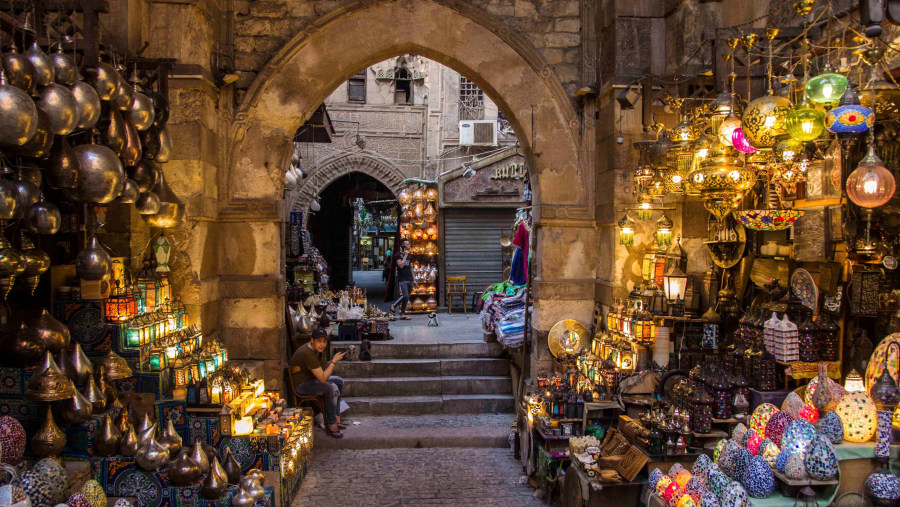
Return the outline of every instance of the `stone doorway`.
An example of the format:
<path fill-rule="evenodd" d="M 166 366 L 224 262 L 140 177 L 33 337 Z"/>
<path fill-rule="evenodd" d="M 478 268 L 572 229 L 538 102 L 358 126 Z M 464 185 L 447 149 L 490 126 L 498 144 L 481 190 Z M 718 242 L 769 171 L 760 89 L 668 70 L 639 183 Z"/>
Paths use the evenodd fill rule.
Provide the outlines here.
<path fill-rule="evenodd" d="M 528 163 L 533 170 L 536 234 L 533 328 L 546 332 L 559 318 L 576 318 L 589 323 L 593 308 L 598 241 L 594 202 L 595 188 L 594 171 L 587 168 L 580 121 L 573 104 L 553 72 L 533 46 L 499 20 L 465 2 L 399 1 L 354 2 L 316 20 L 281 48 L 258 75 L 237 109 L 230 136 L 232 142 L 220 188 L 219 236 L 222 240 L 221 282 L 221 331 L 226 340 L 245 339 L 259 348 L 279 348 L 283 318 L 256 318 L 260 314 L 283 316 L 283 208 L 281 176 L 291 159 L 293 134 L 336 87 L 362 68 L 397 54 L 417 53 L 451 67 L 470 77 L 485 93 L 497 98 L 498 106 L 517 133 Z M 240 248 L 232 249 L 236 237 L 242 237 Z"/>

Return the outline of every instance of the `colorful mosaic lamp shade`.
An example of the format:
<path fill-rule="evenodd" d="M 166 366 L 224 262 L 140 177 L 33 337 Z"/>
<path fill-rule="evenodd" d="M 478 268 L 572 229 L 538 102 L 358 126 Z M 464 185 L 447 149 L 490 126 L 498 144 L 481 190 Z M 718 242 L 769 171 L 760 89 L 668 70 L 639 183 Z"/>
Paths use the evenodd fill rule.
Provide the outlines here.
<path fill-rule="evenodd" d="M 844 436 L 847 441 L 859 443 L 869 441 L 876 432 L 877 419 L 875 405 L 865 392 L 846 393 L 835 410 L 840 418 L 844 426 Z"/>

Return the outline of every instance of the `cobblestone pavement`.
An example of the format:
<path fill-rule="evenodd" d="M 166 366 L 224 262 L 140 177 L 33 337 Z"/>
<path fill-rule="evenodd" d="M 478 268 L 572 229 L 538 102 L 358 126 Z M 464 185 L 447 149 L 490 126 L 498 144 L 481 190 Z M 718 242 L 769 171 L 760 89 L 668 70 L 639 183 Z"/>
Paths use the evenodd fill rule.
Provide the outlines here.
<path fill-rule="evenodd" d="M 516 507 L 543 506 L 541 502 L 532 497 L 533 490 L 525 484 L 519 484 L 521 469 L 510 449 L 454 448 L 344 450 L 319 448 L 315 450 L 307 475 L 291 507 L 327 506 L 332 507 L 376 507 L 429 505 L 448 506 L 503 506 Z"/>

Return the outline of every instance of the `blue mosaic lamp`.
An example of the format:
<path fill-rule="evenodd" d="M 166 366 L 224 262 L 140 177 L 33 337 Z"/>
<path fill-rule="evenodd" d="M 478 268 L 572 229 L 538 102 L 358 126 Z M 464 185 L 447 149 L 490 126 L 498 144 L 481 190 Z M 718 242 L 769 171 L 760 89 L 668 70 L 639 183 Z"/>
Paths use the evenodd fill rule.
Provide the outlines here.
<path fill-rule="evenodd" d="M 861 105 L 857 94 L 852 86 L 848 86 L 840 100 L 839 105 L 827 113 L 825 119 L 825 126 L 830 132 L 840 135 L 856 135 L 864 133 L 868 131 L 874 126 L 875 120 L 874 112 L 870 109 Z"/>

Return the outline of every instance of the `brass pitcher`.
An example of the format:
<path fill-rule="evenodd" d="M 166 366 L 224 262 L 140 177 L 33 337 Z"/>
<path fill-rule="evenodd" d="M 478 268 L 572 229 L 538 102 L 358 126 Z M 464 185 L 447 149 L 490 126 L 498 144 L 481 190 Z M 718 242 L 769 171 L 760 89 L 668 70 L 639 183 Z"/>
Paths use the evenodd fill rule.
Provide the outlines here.
<path fill-rule="evenodd" d="M 190 455 L 191 459 L 195 461 L 198 465 L 200 469 L 202 474 L 206 474 L 210 468 L 210 463 L 206 454 L 203 449 L 202 445 L 199 439 L 194 443 L 196 444 L 191 448 Z"/>
<path fill-rule="evenodd" d="M 200 465 L 189 456 L 187 452 L 181 452 L 175 460 L 170 465 L 168 471 L 168 477 L 170 482 L 176 486 L 189 486 L 194 484 L 202 476 Z"/>
<path fill-rule="evenodd" d="M 210 466 L 210 469 L 200 488 L 201 497 L 208 500 L 216 500 L 220 499 L 224 496 L 228 486 L 227 478 L 224 471 L 219 463 L 218 459 L 214 457 Z"/>

